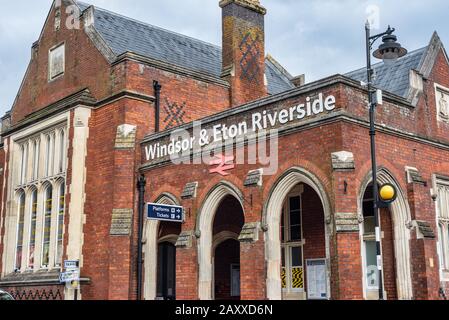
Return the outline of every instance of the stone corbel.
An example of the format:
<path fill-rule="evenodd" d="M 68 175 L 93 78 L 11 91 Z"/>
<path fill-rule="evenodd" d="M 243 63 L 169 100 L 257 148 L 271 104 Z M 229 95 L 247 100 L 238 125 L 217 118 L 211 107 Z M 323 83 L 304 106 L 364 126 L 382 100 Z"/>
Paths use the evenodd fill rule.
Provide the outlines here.
<path fill-rule="evenodd" d="M 355 164 L 354 157 L 353 153 L 346 151 L 339 151 L 341 152 L 336 152 L 331 154 L 332 160 L 332 166 L 334 170 L 354 170 L 355 168 Z"/>
<path fill-rule="evenodd" d="M 346 232 L 357 232 L 360 230 L 359 225 L 359 218 L 357 213 L 336 213 L 335 216 L 335 221 L 336 229 L 337 233 Z"/>
<path fill-rule="evenodd" d="M 238 239 L 240 242 L 251 243 L 257 242 L 259 239 L 260 222 L 256 222 L 254 223 L 248 223 L 244 225 Z"/>
<path fill-rule="evenodd" d="M 185 231 L 180 234 L 175 245 L 178 248 L 191 248 L 192 246 L 192 241 L 194 234 L 194 232 L 192 231 Z"/>

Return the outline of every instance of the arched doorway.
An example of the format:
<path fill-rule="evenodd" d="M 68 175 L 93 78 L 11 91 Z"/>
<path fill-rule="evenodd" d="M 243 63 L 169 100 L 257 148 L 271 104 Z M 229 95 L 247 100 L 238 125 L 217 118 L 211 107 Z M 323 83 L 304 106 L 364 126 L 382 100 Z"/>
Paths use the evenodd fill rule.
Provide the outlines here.
<path fill-rule="evenodd" d="M 396 201 L 387 208 L 379 208 L 381 227 L 381 243 L 383 267 L 383 289 L 385 293 L 385 297 L 390 300 L 395 299 L 405 300 L 413 298 L 412 290 L 410 256 L 410 231 L 407 226 L 411 222 L 410 210 L 406 199 L 399 185 L 389 172 L 384 169 L 380 169 L 378 175 L 378 180 L 380 185 L 390 183 L 394 185 L 398 191 L 398 197 Z M 374 300 L 378 299 L 378 289 L 376 247 L 375 241 L 373 201 L 371 173 L 369 174 L 362 185 L 359 206 L 360 214 L 363 218 L 363 222 L 360 229 L 361 233 L 361 247 L 362 253 L 364 297 L 368 300 Z"/>
<path fill-rule="evenodd" d="M 330 251 L 329 244 L 330 224 L 325 222 L 330 220 L 330 209 L 327 197 L 317 178 L 309 172 L 301 168 L 292 168 L 281 177 L 271 190 L 269 198 L 264 210 L 264 218 L 263 223 L 267 231 L 265 235 L 265 251 L 267 266 L 267 298 L 271 300 L 297 300 L 322 298 L 326 299 L 330 298 L 330 267 L 329 263 Z M 317 282 L 312 282 L 309 288 L 308 281 L 308 264 L 314 266 L 319 265 L 319 269 L 313 269 L 315 281 L 319 281 L 320 290 L 316 287 Z"/>
<path fill-rule="evenodd" d="M 224 198 L 218 208 L 214 218 L 213 231 L 214 236 L 213 251 L 213 267 L 214 271 L 213 298 L 217 300 L 240 300 L 240 244 L 238 237 L 244 224 L 244 217 L 243 210 L 238 200 L 234 197 L 229 195 Z"/>
<path fill-rule="evenodd" d="M 235 249 L 240 247 L 239 243 L 231 242 L 227 240 L 237 241 L 239 235 L 244 224 L 244 217 L 242 201 L 243 197 L 240 191 L 230 183 L 223 181 L 212 189 L 207 196 L 201 208 L 197 217 L 196 234 L 199 238 L 198 243 L 199 278 L 198 289 L 199 300 L 210 300 L 215 298 L 215 294 L 217 287 L 220 292 L 217 298 L 232 294 L 230 290 L 222 288 L 230 285 L 226 278 L 233 278 L 235 284 L 239 278 L 239 271 L 240 249 Z M 223 257 L 220 255 L 219 259 L 215 261 L 217 250 L 218 248 L 218 253 L 225 250 L 228 257 Z M 239 252 L 238 256 L 238 263 L 232 263 L 236 261 L 236 251 Z M 227 269 L 227 265 L 231 270 L 221 272 L 220 270 Z M 215 285 L 219 283 L 226 282 L 223 286 Z"/>
<path fill-rule="evenodd" d="M 143 250 L 144 256 L 144 272 L 143 276 L 144 282 L 144 300 L 150 300 L 160 299 L 163 300 L 172 300 L 176 299 L 176 249 L 175 245 L 182 228 L 180 223 L 161 222 L 153 220 L 146 220 L 144 227 L 144 236 L 143 240 L 144 244 Z M 162 194 L 155 202 L 160 204 L 171 205 L 179 205 L 177 199 L 172 194 Z"/>
<path fill-rule="evenodd" d="M 158 236 L 159 238 L 157 252 L 157 284 L 156 299 L 161 300 L 176 300 L 176 247 L 175 245 L 178 237 L 181 232 L 181 225 L 177 223 L 161 222 L 159 228 Z"/>

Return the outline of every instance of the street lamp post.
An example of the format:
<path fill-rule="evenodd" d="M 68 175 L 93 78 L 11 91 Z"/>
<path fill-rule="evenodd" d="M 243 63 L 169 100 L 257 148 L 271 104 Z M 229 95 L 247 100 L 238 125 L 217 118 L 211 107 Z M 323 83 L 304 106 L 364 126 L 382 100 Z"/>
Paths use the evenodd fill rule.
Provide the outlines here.
<path fill-rule="evenodd" d="M 394 61 L 407 54 L 407 50 L 402 47 L 397 41 L 396 36 L 392 33 L 396 30 L 388 27 L 387 31 L 383 33 L 371 36 L 371 27 L 368 21 L 365 26 L 366 32 L 366 45 L 367 67 L 367 84 L 369 103 L 370 133 L 372 170 L 373 192 L 373 204 L 375 219 L 376 251 L 377 257 L 378 280 L 379 290 L 379 301 L 384 299 L 382 271 L 381 239 L 380 228 L 379 203 L 379 192 L 377 180 L 377 173 L 376 152 L 375 137 L 376 133 L 375 124 L 375 111 L 378 103 L 374 100 L 375 89 L 374 91 L 372 82 L 373 76 L 373 70 L 371 64 L 371 54 L 372 48 L 375 42 L 382 37 L 383 43 L 374 53 L 374 57 L 385 60 L 383 62 Z"/>

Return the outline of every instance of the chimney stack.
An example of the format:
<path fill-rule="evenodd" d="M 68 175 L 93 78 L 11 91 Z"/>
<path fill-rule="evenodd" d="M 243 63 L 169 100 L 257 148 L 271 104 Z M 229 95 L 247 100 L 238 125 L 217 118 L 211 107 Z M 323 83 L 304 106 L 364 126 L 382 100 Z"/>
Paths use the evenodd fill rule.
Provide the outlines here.
<path fill-rule="evenodd" d="M 231 87 L 231 99 L 232 107 L 244 104 L 251 101 L 267 96 L 267 88 L 265 72 L 265 44 L 264 17 L 266 13 L 266 9 L 261 5 L 259 0 L 221 0 L 219 4 L 222 9 L 223 37 L 223 45 L 222 78 L 228 81 Z"/>

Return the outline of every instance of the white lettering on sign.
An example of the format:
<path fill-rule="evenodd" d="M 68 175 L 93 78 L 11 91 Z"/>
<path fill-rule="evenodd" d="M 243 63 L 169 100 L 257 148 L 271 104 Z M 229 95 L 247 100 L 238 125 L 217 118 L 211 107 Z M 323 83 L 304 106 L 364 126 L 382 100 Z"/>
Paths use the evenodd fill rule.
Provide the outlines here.
<path fill-rule="evenodd" d="M 250 125 L 245 121 L 233 125 L 221 124 L 216 124 L 210 129 L 194 130 L 194 137 L 187 136 L 172 138 L 169 143 L 165 144 L 158 143 L 145 146 L 145 153 L 147 162 L 160 158 L 177 155 L 181 153 L 185 154 L 199 147 L 199 152 L 202 148 L 212 144 L 228 142 L 230 140 L 245 136 L 250 134 L 254 134 L 285 125 L 291 122 L 300 120 L 334 110 L 336 107 L 336 97 L 332 95 L 325 97 L 321 92 L 317 98 L 313 100 L 308 96 L 305 102 L 297 105 L 272 112 L 266 110 L 261 112 L 253 113 L 250 118 L 252 123 Z"/>

